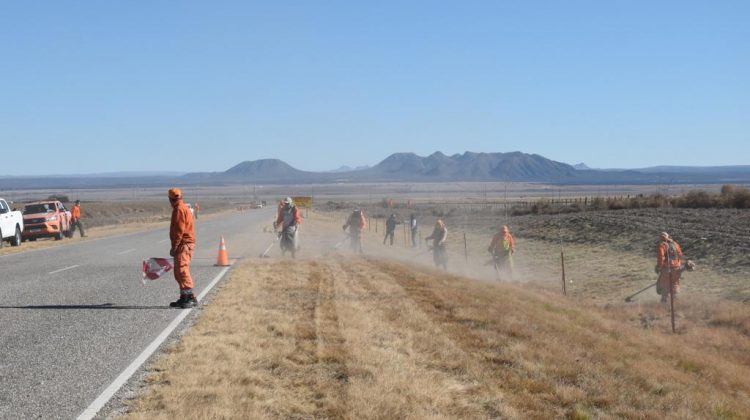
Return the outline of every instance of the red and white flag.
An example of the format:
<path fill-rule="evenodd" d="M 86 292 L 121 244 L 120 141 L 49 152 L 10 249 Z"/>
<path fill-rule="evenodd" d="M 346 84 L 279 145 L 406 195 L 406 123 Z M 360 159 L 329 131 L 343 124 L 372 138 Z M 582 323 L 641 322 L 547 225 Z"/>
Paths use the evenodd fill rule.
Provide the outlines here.
<path fill-rule="evenodd" d="M 143 261 L 142 280 L 145 285 L 147 279 L 152 280 L 156 280 L 164 274 L 172 270 L 174 266 L 174 258 L 165 258 L 153 257 Z"/>

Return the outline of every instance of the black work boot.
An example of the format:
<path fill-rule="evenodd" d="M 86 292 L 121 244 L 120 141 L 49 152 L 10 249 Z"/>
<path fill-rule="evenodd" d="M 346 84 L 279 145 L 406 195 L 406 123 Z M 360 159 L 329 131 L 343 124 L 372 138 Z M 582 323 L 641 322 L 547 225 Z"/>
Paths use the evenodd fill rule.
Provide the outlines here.
<path fill-rule="evenodd" d="M 181 294 L 179 299 L 177 301 L 171 302 L 170 302 L 169 306 L 174 308 L 181 307 L 185 302 L 187 298 L 187 295 Z"/>
<path fill-rule="evenodd" d="M 184 309 L 189 308 L 193 308 L 197 306 L 198 306 L 198 304 L 197 300 L 194 295 L 195 294 L 190 294 L 185 296 L 185 299 L 182 303 L 180 307 Z"/>

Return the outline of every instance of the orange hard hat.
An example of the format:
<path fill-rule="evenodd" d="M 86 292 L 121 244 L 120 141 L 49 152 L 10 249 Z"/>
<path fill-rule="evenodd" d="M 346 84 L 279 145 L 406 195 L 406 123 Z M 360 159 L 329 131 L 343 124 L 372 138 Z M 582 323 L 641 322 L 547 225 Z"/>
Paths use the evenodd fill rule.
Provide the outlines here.
<path fill-rule="evenodd" d="M 171 199 L 178 199 L 182 197 L 182 193 L 180 189 L 178 188 L 171 188 L 168 192 L 168 197 Z"/>

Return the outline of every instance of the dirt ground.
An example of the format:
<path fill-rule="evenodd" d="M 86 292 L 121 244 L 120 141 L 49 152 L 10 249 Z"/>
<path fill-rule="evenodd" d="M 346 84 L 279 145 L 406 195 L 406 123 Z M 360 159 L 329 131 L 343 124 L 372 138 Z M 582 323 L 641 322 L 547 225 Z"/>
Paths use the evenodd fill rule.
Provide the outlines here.
<path fill-rule="evenodd" d="M 517 278 L 497 281 L 491 268 L 480 265 L 479 247 L 470 251 L 469 265 L 464 260 L 462 245 L 451 242 L 451 273 L 435 270 L 426 249 L 405 247 L 402 235 L 394 247 L 382 246 L 382 230 L 371 227 L 364 243 L 364 257 L 349 252 L 341 227 L 343 213 L 309 213 L 302 226 L 298 259 L 282 258 L 275 247 L 265 259 L 248 259 L 236 266 L 208 306 L 203 307 L 195 326 L 153 366 L 141 397 L 128 403 L 130 418 L 659 418 L 740 418 L 750 410 L 750 314 L 746 304 L 686 292 L 677 308 L 678 334 L 671 334 L 668 311 L 653 296 L 625 305 L 618 285 L 605 293 L 597 292 L 597 284 L 576 277 L 566 298 L 559 293 L 559 281 L 544 277 L 555 269 L 521 256 L 545 245 L 540 239 L 522 239 Z M 635 280 L 617 280 L 633 287 Z"/>

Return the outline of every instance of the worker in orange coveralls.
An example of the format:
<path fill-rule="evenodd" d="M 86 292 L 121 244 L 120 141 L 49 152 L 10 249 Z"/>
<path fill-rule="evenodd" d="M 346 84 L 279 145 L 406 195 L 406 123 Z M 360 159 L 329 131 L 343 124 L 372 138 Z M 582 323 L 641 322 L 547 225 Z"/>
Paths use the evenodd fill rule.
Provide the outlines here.
<path fill-rule="evenodd" d="M 438 218 L 435 224 L 432 234 L 424 239 L 427 241 L 433 240 L 432 250 L 433 252 L 433 258 L 435 265 L 439 267 L 442 266 L 446 271 L 447 269 L 448 257 L 446 247 L 446 243 L 448 231 L 446 226 L 442 219 Z"/>
<path fill-rule="evenodd" d="M 515 251 L 515 242 L 513 237 L 511 234 L 507 225 L 502 225 L 500 231 L 493 236 L 491 243 L 488 248 L 488 251 L 492 254 L 494 262 L 494 267 L 498 280 L 501 276 L 501 271 L 508 274 L 508 275 L 512 280 L 513 270 L 513 260 L 512 256 Z"/>
<path fill-rule="evenodd" d="M 170 255 L 174 257 L 174 275 L 180 289 L 180 298 L 176 301 L 170 303 L 170 307 L 189 308 L 197 306 L 197 300 L 193 292 L 194 283 L 190 273 L 190 265 L 195 245 L 195 236 L 194 223 L 191 211 L 183 201 L 182 191 L 178 188 L 173 188 L 168 191 L 169 201 L 173 208 L 170 227 L 170 236 L 171 244 Z"/>
<path fill-rule="evenodd" d="M 349 237 L 351 249 L 356 253 L 363 254 L 362 241 L 362 237 L 368 225 L 368 221 L 362 209 L 356 208 L 347 219 L 345 224 L 342 227 L 343 231 L 349 229 Z"/>
<path fill-rule="evenodd" d="M 74 205 L 71 209 L 71 217 L 70 232 L 70 236 L 72 239 L 76 227 L 78 227 L 81 237 L 85 237 L 84 229 L 82 224 L 80 220 L 81 218 L 80 200 L 76 200 Z"/>
<path fill-rule="evenodd" d="M 679 285 L 681 273 L 682 258 L 683 254 L 680 245 L 669 236 L 667 232 L 661 232 L 657 249 L 657 262 L 655 270 L 659 277 L 657 283 L 657 292 L 661 297 L 661 302 L 666 304 L 670 291 L 676 299 L 679 289 Z"/>
<path fill-rule="evenodd" d="M 298 245 L 298 235 L 299 227 L 302 222 L 302 216 L 301 211 L 296 205 L 295 207 L 292 197 L 287 197 L 282 201 L 283 206 L 278 209 L 277 214 L 277 218 L 273 226 L 277 229 L 281 239 L 282 255 L 289 250 L 294 258 Z M 292 249 L 286 249 L 285 246 L 290 246 Z"/>

